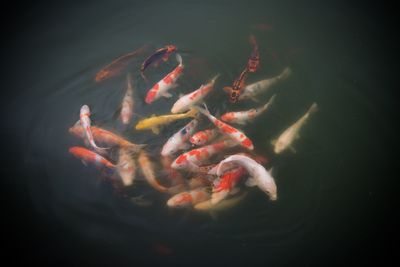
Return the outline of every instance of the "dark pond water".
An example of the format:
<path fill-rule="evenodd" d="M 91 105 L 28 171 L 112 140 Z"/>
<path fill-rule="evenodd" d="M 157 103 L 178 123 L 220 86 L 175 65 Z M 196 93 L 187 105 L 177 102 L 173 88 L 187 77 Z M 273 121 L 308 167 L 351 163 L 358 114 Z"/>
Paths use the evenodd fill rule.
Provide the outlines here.
<path fill-rule="evenodd" d="M 2 133 L 6 157 L 3 202 L 7 207 L 4 231 L 11 251 L 27 250 L 27 259 L 17 257 L 13 260 L 67 265 L 104 264 L 126 265 L 139 264 L 234 264 L 293 265 L 362 263 L 383 259 L 391 245 L 390 231 L 393 221 L 383 219 L 383 214 L 390 209 L 386 202 L 391 196 L 384 179 L 391 178 L 392 156 L 396 148 L 395 125 L 398 121 L 392 87 L 396 75 L 391 74 L 394 63 L 395 50 L 385 37 L 391 32 L 389 17 L 385 17 L 385 8 L 371 4 L 364 5 L 272 2 L 184 1 L 114 1 L 104 2 L 90 1 L 85 3 L 41 4 L 9 9 L 16 14 L 12 29 L 7 31 L 3 58 L 10 62 L 4 65 L 5 83 L 2 107 L 7 116 Z M 279 201 L 271 202 L 257 189 L 250 189 L 248 197 L 236 207 L 218 214 L 217 218 L 190 210 L 172 211 L 165 206 L 166 197 L 140 182 L 131 194 L 145 194 L 153 203 L 148 207 L 139 207 L 114 192 L 110 184 L 100 179 L 97 170 L 85 167 L 68 153 L 69 146 L 81 145 L 80 141 L 69 135 L 68 128 L 75 123 L 82 105 L 89 104 L 92 108 L 95 123 L 109 129 L 113 129 L 136 143 L 146 143 L 148 151 L 156 155 L 167 138 L 186 122 L 180 121 L 163 130 L 159 137 L 148 132 L 120 131 L 114 116 L 125 91 L 125 75 L 119 76 L 96 84 L 92 78 L 102 67 L 117 57 L 148 44 L 152 50 L 171 43 L 180 47 L 187 70 L 172 99 L 163 99 L 152 105 L 146 105 L 143 100 L 149 86 L 141 80 L 137 70 L 145 55 L 139 56 L 128 68 L 134 75 L 136 112 L 144 116 L 167 113 L 178 96 L 178 92 L 189 92 L 208 80 L 217 73 L 221 73 L 214 94 L 206 101 L 213 113 L 249 108 L 255 103 L 230 105 L 221 88 L 231 83 L 241 71 L 250 53 L 249 34 L 254 34 L 259 42 L 261 57 L 261 69 L 248 80 L 252 82 L 277 75 L 284 67 L 291 66 L 294 75 L 265 95 L 262 101 L 277 92 L 277 101 L 271 110 L 250 126 L 242 129 L 254 140 L 257 151 L 268 156 L 276 171 Z M 296 144 L 297 152 L 274 156 L 269 142 L 300 116 L 312 102 L 318 103 L 319 110 L 302 131 L 302 137 Z M 156 70 L 151 70 L 149 76 L 152 81 L 158 81 L 174 66 L 174 60 Z"/>

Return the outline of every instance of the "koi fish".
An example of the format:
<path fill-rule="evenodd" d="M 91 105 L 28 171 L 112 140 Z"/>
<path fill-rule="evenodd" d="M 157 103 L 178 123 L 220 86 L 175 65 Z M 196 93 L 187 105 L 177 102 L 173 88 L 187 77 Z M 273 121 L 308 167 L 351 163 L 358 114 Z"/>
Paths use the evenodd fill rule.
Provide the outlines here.
<path fill-rule="evenodd" d="M 190 179 L 188 183 L 188 185 L 190 189 L 194 189 L 200 187 L 209 186 L 211 183 L 209 179 L 204 175 L 199 175 L 201 176 L 196 176 Z"/>
<path fill-rule="evenodd" d="M 132 185 L 134 180 L 135 180 L 136 170 L 136 165 L 135 161 L 132 157 L 132 153 L 128 150 L 122 147 L 119 151 L 119 157 L 117 165 L 118 173 L 120 176 L 124 185 L 128 186 Z"/>
<path fill-rule="evenodd" d="M 89 142 L 90 145 L 97 151 L 103 151 L 109 148 L 105 148 L 99 147 L 95 144 L 94 138 L 93 140 L 93 135 L 91 131 L 90 108 L 86 105 L 84 105 L 81 107 L 80 114 L 80 121 L 79 119 L 80 124 L 83 128 L 85 133 L 85 136 Z"/>
<path fill-rule="evenodd" d="M 245 111 L 230 112 L 226 113 L 221 116 L 221 120 L 226 121 L 224 122 L 234 123 L 242 125 L 246 125 L 248 122 L 252 121 L 257 117 L 259 116 L 267 110 L 273 102 L 275 98 L 275 95 L 273 95 L 268 102 L 264 105 L 256 109 L 255 108 Z"/>
<path fill-rule="evenodd" d="M 133 90 L 131 80 L 131 76 L 128 72 L 127 79 L 127 89 L 124 97 L 122 102 L 121 109 L 120 118 L 123 124 L 126 125 L 130 123 L 131 118 L 133 114 L 134 103 L 133 96 Z"/>
<path fill-rule="evenodd" d="M 274 179 L 266 169 L 262 165 L 258 163 L 254 160 L 249 157 L 242 155 L 232 155 L 220 162 L 217 172 L 217 175 L 220 176 L 225 164 L 230 164 L 234 163 L 245 168 L 248 173 L 250 177 L 246 182 L 246 186 L 257 186 L 264 192 L 268 195 L 271 200 L 277 200 L 277 188 Z"/>
<path fill-rule="evenodd" d="M 232 147 L 236 145 L 232 140 L 226 140 L 215 143 L 199 148 L 194 149 L 182 154 L 174 160 L 174 161 L 171 165 L 172 168 L 182 170 L 184 169 L 195 172 L 199 170 L 199 166 L 204 165 L 212 156 L 217 154 L 226 149 Z"/>
<path fill-rule="evenodd" d="M 228 136 L 243 147 L 247 149 L 252 150 L 254 149 L 253 143 L 244 133 L 233 127 L 223 122 L 212 115 L 210 113 L 207 109 L 204 109 L 200 107 L 195 107 L 204 115 L 218 128 L 220 132 Z"/>
<path fill-rule="evenodd" d="M 153 115 L 149 118 L 144 119 L 138 122 L 135 127 L 136 130 L 142 130 L 151 129 L 154 134 L 159 134 L 160 131 L 159 127 L 162 125 L 168 124 L 174 121 L 181 119 L 189 118 L 190 117 L 195 118 L 198 112 L 194 109 L 192 109 L 186 113 L 176 114 L 165 115 L 157 116 Z"/>
<path fill-rule="evenodd" d="M 147 154 L 143 149 L 139 153 L 138 158 L 138 162 L 142 172 L 147 181 L 152 187 L 158 191 L 163 193 L 168 191 L 168 188 L 162 185 L 157 181 L 154 170 L 154 165 L 152 161 L 150 159 Z"/>
<path fill-rule="evenodd" d="M 204 85 L 201 85 L 201 87 L 194 91 L 188 94 L 182 96 L 176 101 L 171 110 L 172 113 L 179 113 L 184 112 L 188 110 L 196 104 L 203 100 L 210 92 L 214 87 L 215 82 L 218 77 L 220 77 L 218 73 L 208 84 Z"/>
<path fill-rule="evenodd" d="M 147 48 L 147 45 L 140 47 L 139 49 L 124 55 L 114 60 L 110 63 L 104 67 L 98 72 L 96 73 L 95 78 L 95 82 L 99 82 L 104 80 L 118 75 L 122 73 L 124 69 L 128 66 L 135 57 L 145 52 Z"/>
<path fill-rule="evenodd" d="M 245 80 L 247 79 L 248 73 L 249 71 L 247 67 L 241 72 L 241 73 L 239 77 L 235 80 L 232 86 L 233 87 L 224 87 L 223 90 L 229 95 L 229 99 L 230 103 L 237 103 L 243 89 L 245 85 Z"/>
<path fill-rule="evenodd" d="M 211 215 L 214 219 L 216 216 L 215 212 L 221 211 L 224 210 L 229 209 L 239 204 L 247 196 L 248 192 L 244 192 L 238 196 L 231 198 L 222 200 L 216 204 L 212 204 L 210 199 L 199 203 L 194 206 L 195 209 L 201 211 L 206 211 L 211 212 Z"/>
<path fill-rule="evenodd" d="M 278 154 L 289 148 L 294 152 L 296 152 L 294 148 L 292 146 L 293 141 L 299 138 L 299 134 L 300 130 L 302 127 L 306 122 L 310 116 L 318 110 L 317 104 L 313 103 L 306 113 L 297 121 L 287 129 L 275 140 L 271 141 L 271 144 L 274 145 L 274 151 L 277 155 Z"/>
<path fill-rule="evenodd" d="M 248 61 L 247 68 L 250 73 L 252 73 L 256 72 L 259 67 L 260 57 L 258 47 L 258 45 L 254 36 L 252 35 L 250 35 L 249 41 L 253 46 L 253 50 L 250 57 Z"/>
<path fill-rule="evenodd" d="M 176 57 L 179 64 L 179 65 L 171 72 L 161 80 L 152 87 L 148 92 L 146 96 L 145 101 L 147 104 L 150 104 L 158 99 L 162 96 L 168 98 L 172 97 L 172 96 L 168 91 L 173 88 L 177 86 L 176 83 L 177 79 L 182 75 L 184 67 L 182 60 L 182 58 L 178 53 Z"/>
<path fill-rule="evenodd" d="M 244 177 L 247 173 L 246 169 L 242 167 L 238 167 L 224 173 L 218 180 L 214 182 L 211 199 L 211 204 L 215 205 L 216 204 L 225 198 L 231 193 L 235 193 L 235 187 L 242 177 Z"/>
<path fill-rule="evenodd" d="M 185 150 L 189 148 L 190 144 L 187 142 L 197 127 L 198 123 L 198 122 L 195 118 L 167 140 L 162 149 L 161 154 L 163 156 L 169 156 L 174 154 L 180 150 Z"/>
<path fill-rule="evenodd" d="M 209 129 L 201 131 L 198 132 L 193 135 L 189 140 L 192 144 L 193 145 L 201 146 L 206 144 L 213 140 L 218 136 L 219 130 L 215 128 L 213 129 Z"/>
<path fill-rule="evenodd" d="M 257 96 L 263 92 L 267 91 L 270 88 L 281 81 L 285 80 L 290 76 L 291 72 L 292 72 L 290 68 L 285 68 L 278 76 L 260 81 L 249 85 L 243 88 L 242 92 L 238 99 L 239 101 L 247 99 L 251 99 L 256 102 L 258 102 L 257 98 L 255 97 Z"/>
<path fill-rule="evenodd" d="M 187 192 L 183 192 L 173 196 L 167 201 L 167 205 L 170 207 L 179 208 L 190 206 L 192 206 L 196 204 L 204 201 L 210 198 L 210 194 L 208 189 L 205 187 L 201 187 L 203 188 L 198 188 Z"/>
<path fill-rule="evenodd" d="M 110 169 L 115 169 L 117 165 L 115 165 L 103 157 L 92 151 L 85 148 L 81 147 L 74 146 L 74 147 L 69 148 L 69 152 L 77 158 L 81 160 L 86 167 L 88 163 L 92 163 L 99 167 L 106 167 Z"/>
<path fill-rule="evenodd" d="M 144 72 L 147 68 L 149 66 L 153 64 L 158 64 L 161 60 L 165 62 L 166 61 L 167 61 L 170 55 L 171 54 L 177 50 L 176 46 L 172 45 L 168 45 L 163 48 L 158 49 L 157 51 L 147 58 L 146 59 L 142 64 L 140 70 L 142 76 L 146 81 L 146 77 L 144 76 Z"/>
<path fill-rule="evenodd" d="M 98 142 L 111 146 L 118 146 L 122 148 L 128 149 L 131 151 L 137 151 L 147 145 L 144 144 L 140 145 L 132 143 L 129 141 L 111 132 L 101 128 L 99 128 L 95 126 L 91 126 L 90 128 L 94 139 Z M 79 138 L 81 138 L 85 140 L 86 141 L 84 128 L 80 125 L 74 125 L 73 127 L 69 128 L 69 132 Z"/>

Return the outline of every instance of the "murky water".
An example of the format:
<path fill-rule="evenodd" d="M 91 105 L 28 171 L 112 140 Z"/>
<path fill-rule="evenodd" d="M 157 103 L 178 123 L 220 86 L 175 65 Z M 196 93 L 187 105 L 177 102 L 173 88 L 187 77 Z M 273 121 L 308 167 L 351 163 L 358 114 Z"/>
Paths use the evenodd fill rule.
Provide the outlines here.
<path fill-rule="evenodd" d="M 61 7 L 51 6 L 35 9 L 43 18 L 33 17 L 31 25 L 22 25 L 19 33 L 14 36 L 15 67 L 12 82 L 16 88 L 11 101 L 3 101 L 5 109 L 15 117 L 4 133 L 16 132 L 19 169 L 12 171 L 24 178 L 16 183 L 25 187 L 24 197 L 32 207 L 41 231 L 50 233 L 59 249 L 47 244 L 38 254 L 68 255 L 66 262 L 92 263 L 224 263 L 237 264 L 246 262 L 272 264 L 298 263 L 302 264 L 321 263 L 339 251 L 341 257 L 360 252 L 356 247 L 374 235 L 369 232 L 376 217 L 374 211 L 382 199 L 380 182 L 372 178 L 389 162 L 387 143 L 393 136 L 394 117 L 387 116 L 393 109 L 390 90 L 377 94 L 377 88 L 389 88 L 393 77 L 383 80 L 379 71 L 386 63 L 375 51 L 382 51 L 383 43 L 376 41 L 383 33 L 365 18 L 368 14 L 344 5 L 289 5 L 282 3 L 176 3 L 114 1 L 109 3 L 68 4 Z M 152 50 L 173 43 L 181 49 L 186 71 L 171 99 L 162 99 L 148 106 L 142 101 L 150 85 L 145 83 L 138 74 L 139 65 L 148 54 L 138 56 L 128 68 L 134 77 L 136 112 L 144 117 L 168 112 L 180 93 L 191 92 L 219 72 L 221 77 L 207 103 L 213 113 L 220 114 L 228 110 L 238 110 L 253 107 L 253 102 L 230 105 L 221 87 L 231 84 L 243 68 L 251 51 L 248 39 L 250 32 L 256 36 L 260 46 L 261 69 L 248 79 L 249 83 L 277 75 L 284 67 L 291 66 L 294 75 L 262 96 L 261 102 L 265 101 L 275 92 L 278 98 L 272 108 L 252 125 L 241 128 L 253 139 L 257 151 L 270 159 L 275 171 L 279 200 L 271 203 L 260 190 L 249 189 L 249 196 L 236 207 L 213 216 L 191 210 L 171 210 L 164 205 L 168 197 L 157 192 L 140 180 L 130 192 L 130 196 L 145 195 L 150 206 L 141 207 L 115 193 L 111 185 L 99 177 L 98 170 L 84 166 L 67 152 L 70 146 L 82 145 L 81 141 L 69 135 L 68 128 L 77 121 L 80 107 L 84 104 L 91 105 L 94 124 L 120 133 L 133 142 L 148 144 L 147 150 L 157 159 L 162 143 L 187 122 L 179 121 L 165 128 L 158 137 L 149 131 L 140 132 L 120 128 L 114 116 L 125 92 L 125 74 L 96 84 L 92 79 L 102 67 L 117 57 L 146 45 Z M 297 152 L 274 156 L 270 142 L 306 111 L 312 102 L 318 102 L 319 110 L 306 125 L 296 146 Z M 175 59 L 157 69 L 151 69 L 147 76 L 155 83 L 176 65 Z M 135 116 L 132 126 L 141 118 Z"/>

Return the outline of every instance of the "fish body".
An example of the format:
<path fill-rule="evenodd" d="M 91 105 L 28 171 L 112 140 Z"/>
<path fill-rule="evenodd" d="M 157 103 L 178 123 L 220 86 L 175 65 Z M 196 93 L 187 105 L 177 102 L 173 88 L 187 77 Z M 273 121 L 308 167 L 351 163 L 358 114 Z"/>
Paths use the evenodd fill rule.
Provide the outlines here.
<path fill-rule="evenodd" d="M 157 116 L 153 115 L 152 117 L 144 119 L 138 122 L 135 127 L 136 130 L 143 130 L 150 129 L 154 132 L 152 133 L 158 134 L 160 130 L 159 129 L 160 125 L 165 125 L 177 120 L 181 119 L 190 118 L 190 117 L 195 118 L 197 114 L 197 110 L 193 109 L 191 109 L 191 110 L 185 113 L 178 114 L 174 114 Z"/>
<path fill-rule="evenodd" d="M 146 180 L 152 187 L 158 191 L 163 193 L 168 191 L 168 188 L 163 186 L 157 181 L 154 168 L 154 165 L 147 154 L 143 149 L 139 153 L 138 158 L 138 162 L 142 172 Z"/>
<path fill-rule="evenodd" d="M 200 187 L 209 186 L 211 183 L 207 176 L 203 175 L 199 175 L 192 178 L 188 181 L 188 185 L 190 189 L 194 189 Z"/>
<path fill-rule="evenodd" d="M 121 148 L 119 151 L 119 157 L 117 165 L 118 174 L 119 174 L 121 178 L 124 185 L 128 186 L 132 185 L 135 179 L 136 171 L 136 165 L 135 161 L 132 157 L 132 155 L 129 150 L 125 149 L 126 148 Z"/>
<path fill-rule="evenodd" d="M 216 204 L 228 196 L 230 192 L 232 192 L 235 187 L 242 177 L 244 177 L 247 173 L 246 169 L 243 167 L 238 167 L 224 173 L 214 184 L 212 192 L 211 201 L 211 202 L 214 206 Z"/>
<path fill-rule="evenodd" d="M 259 51 L 257 42 L 254 36 L 252 34 L 250 37 L 250 42 L 253 46 L 253 49 L 250 57 L 248 61 L 247 68 L 250 73 L 253 73 L 257 71 L 259 67 L 260 59 Z"/>
<path fill-rule="evenodd" d="M 220 162 L 219 167 L 217 171 L 217 175 L 220 176 L 223 169 L 224 164 L 229 164 L 234 163 L 245 168 L 248 173 L 250 177 L 247 181 L 245 185 L 252 186 L 257 186 L 264 192 L 268 195 L 271 200 L 277 200 L 277 188 L 274 179 L 266 169 L 261 165 L 254 160 L 247 156 L 241 155 L 236 154 L 231 156 Z"/>
<path fill-rule="evenodd" d="M 259 101 L 256 98 L 258 95 L 266 91 L 273 86 L 281 81 L 286 80 L 291 74 L 291 69 L 289 68 L 285 68 L 278 76 L 260 81 L 252 84 L 250 84 L 244 87 L 238 99 L 239 101 L 247 99 L 251 99 L 257 102 Z"/>
<path fill-rule="evenodd" d="M 275 95 L 271 97 L 271 98 L 266 104 L 256 109 L 255 108 L 245 111 L 230 112 L 226 113 L 221 116 L 221 120 L 226 121 L 224 122 L 234 123 L 242 125 L 246 125 L 248 123 L 252 121 L 257 117 L 259 116 L 267 110 L 273 102 L 275 98 Z"/>
<path fill-rule="evenodd" d="M 228 136 L 243 147 L 249 150 L 253 150 L 254 148 L 253 143 L 244 133 L 233 127 L 223 122 L 212 115 L 211 115 L 209 111 L 204 109 L 200 107 L 196 107 L 199 111 L 209 119 L 219 130 L 223 134 Z"/>
<path fill-rule="evenodd" d="M 188 110 L 195 105 L 202 101 L 211 91 L 214 87 L 215 82 L 217 78 L 220 75 L 216 75 L 208 84 L 202 86 L 196 90 L 188 94 L 182 96 L 176 101 L 171 110 L 172 113 L 179 113 L 184 112 Z"/>
<path fill-rule="evenodd" d="M 103 150 L 107 148 L 98 147 L 95 142 L 93 136 L 91 129 L 91 122 L 90 115 L 91 115 L 89 107 L 87 105 L 83 105 L 81 108 L 80 113 L 80 121 L 79 119 L 80 124 L 83 128 L 85 133 L 85 137 L 86 137 L 90 145 L 97 151 L 105 151 Z"/>
<path fill-rule="evenodd" d="M 119 147 L 128 149 L 132 151 L 134 151 L 138 150 L 144 146 L 146 145 L 140 145 L 132 143 L 120 136 L 109 131 L 95 126 L 90 126 L 93 137 L 96 141 L 97 142 L 105 144 L 109 146 L 119 146 Z M 81 138 L 85 140 L 85 133 L 84 128 L 80 125 L 75 125 L 69 129 L 69 132 L 79 138 Z"/>
<path fill-rule="evenodd" d="M 203 165 L 209 161 L 210 157 L 219 153 L 226 149 L 235 145 L 237 145 L 230 140 L 225 140 L 202 147 L 194 149 L 182 154 L 175 159 L 171 166 L 172 168 L 177 169 L 183 170 L 183 169 L 191 171 L 199 171 L 199 166 Z"/>
<path fill-rule="evenodd" d="M 245 82 L 247 78 L 249 71 L 247 67 L 241 72 L 241 73 L 237 79 L 234 82 L 232 86 L 233 87 L 224 87 L 223 89 L 229 96 L 229 102 L 232 103 L 237 103 L 242 92 L 245 86 Z"/>
<path fill-rule="evenodd" d="M 98 167 L 106 167 L 110 169 L 115 169 L 117 165 L 115 165 L 103 157 L 96 153 L 88 149 L 81 147 L 74 146 L 69 149 L 69 152 L 77 158 L 81 160 L 86 166 L 88 164 L 86 163 L 91 163 L 97 166 Z"/>
<path fill-rule="evenodd" d="M 184 150 L 189 148 L 190 146 L 191 145 L 187 142 L 196 129 L 198 124 L 198 120 L 194 119 L 186 125 L 176 133 L 167 140 L 162 149 L 161 154 L 163 156 L 169 156 L 173 155 L 180 150 Z"/>
<path fill-rule="evenodd" d="M 176 87 L 176 82 L 178 78 L 182 75 L 184 68 L 183 61 L 182 63 L 182 58 L 178 53 L 177 55 L 177 59 L 179 63 L 179 64 L 176 68 L 157 83 L 149 90 L 146 96 L 145 101 L 148 105 L 155 101 L 161 97 L 164 97 L 169 98 L 173 96 L 168 92 L 172 88 Z"/>
<path fill-rule="evenodd" d="M 192 135 L 189 140 L 192 145 L 202 146 L 212 141 L 218 136 L 219 130 L 215 128 L 213 129 L 209 129 L 201 131 L 198 132 Z"/>
<path fill-rule="evenodd" d="M 214 212 L 226 210 L 231 208 L 237 205 L 247 196 L 247 192 L 244 192 L 239 195 L 228 199 L 224 199 L 221 201 L 215 204 L 211 203 L 211 199 L 199 203 L 194 206 L 194 209 L 201 211 L 205 211 Z M 215 217 L 213 213 L 211 213 L 211 216 Z"/>
<path fill-rule="evenodd" d="M 210 194 L 208 189 L 205 187 L 201 187 L 203 188 L 198 188 L 187 192 L 183 192 L 173 196 L 167 201 L 167 205 L 170 207 L 179 208 L 183 207 L 192 206 L 198 203 L 205 201 L 210 198 Z"/>
<path fill-rule="evenodd" d="M 121 109 L 120 118 L 123 124 L 126 125 L 130 123 L 133 113 L 134 104 L 133 95 L 133 89 L 131 80 L 131 76 L 129 73 L 127 76 L 127 89 L 124 97 L 122 102 Z"/>
<path fill-rule="evenodd" d="M 293 148 L 291 146 L 294 140 L 298 139 L 300 130 L 302 127 L 307 121 L 310 116 L 311 115 L 315 112 L 316 112 L 318 108 L 316 103 L 313 103 L 306 113 L 298 120 L 281 134 L 278 138 L 278 139 L 271 142 L 274 146 L 274 151 L 277 155 L 278 154 L 289 148 Z"/>
<path fill-rule="evenodd" d="M 154 53 L 147 58 L 145 60 L 142 64 L 140 70 L 142 77 L 144 77 L 145 79 L 144 72 L 147 68 L 148 67 L 153 64 L 158 64 L 161 60 L 163 61 L 167 61 L 171 53 L 172 53 L 178 50 L 177 49 L 176 46 L 172 45 L 168 45 L 164 47 L 159 49 Z"/>

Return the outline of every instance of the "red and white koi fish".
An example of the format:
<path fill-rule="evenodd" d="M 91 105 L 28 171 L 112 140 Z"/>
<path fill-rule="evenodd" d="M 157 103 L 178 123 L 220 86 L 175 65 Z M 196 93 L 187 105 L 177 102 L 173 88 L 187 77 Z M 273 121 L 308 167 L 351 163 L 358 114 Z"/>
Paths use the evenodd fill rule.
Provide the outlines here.
<path fill-rule="evenodd" d="M 187 142 L 196 129 L 198 124 L 198 122 L 195 118 L 167 140 L 162 149 L 161 154 L 163 156 L 169 156 L 173 155 L 180 150 L 185 150 L 192 146 Z"/>
<path fill-rule="evenodd" d="M 145 101 L 147 104 L 150 104 L 161 97 L 162 96 L 168 98 L 172 97 L 172 96 L 168 91 L 173 88 L 176 87 L 176 82 L 178 78 L 182 75 L 184 67 L 182 60 L 182 58 L 178 53 L 176 57 L 179 64 L 172 72 L 171 72 L 161 80 L 152 87 L 148 92 L 146 96 Z"/>
<path fill-rule="evenodd" d="M 254 36 L 252 35 L 250 35 L 249 40 L 250 42 L 253 46 L 253 50 L 249 59 L 248 62 L 247 68 L 250 73 L 252 73 L 256 72 L 259 67 L 260 59 L 259 51 L 257 42 Z"/>
<path fill-rule="evenodd" d="M 95 141 L 110 146 L 118 146 L 122 148 L 128 149 L 131 151 L 136 151 L 145 146 L 144 144 L 142 145 L 135 144 L 125 139 L 124 138 L 104 129 L 96 127 L 97 126 L 92 126 L 90 127 L 92 135 L 95 140 Z M 80 125 L 74 125 L 73 127 L 69 128 L 69 132 L 79 138 L 81 138 L 86 141 L 84 128 Z"/>
<path fill-rule="evenodd" d="M 168 45 L 163 48 L 158 49 L 158 50 L 146 59 L 142 64 L 140 70 L 142 77 L 146 80 L 145 75 L 144 77 L 144 72 L 147 68 L 149 66 L 152 64 L 156 64 L 158 65 L 161 60 L 165 62 L 166 61 L 167 61 L 171 53 L 172 53 L 178 50 L 177 49 L 176 46 L 172 45 Z"/>
<path fill-rule="evenodd" d="M 218 128 L 220 132 L 228 136 L 243 147 L 247 149 L 252 150 L 254 149 L 253 143 L 244 133 L 233 127 L 223 122 L 212 115 L 210 113 L 207 109 L 204 109 L 200 107 L 195 107 L 204 115 Z"/>
<path fill-rule="evenodd" d="M 201 146 L 206 144 L 212 141 L 218 136 L 219 132 L 219 130 L 215 128 L 213 129 L 209 129 L 201 131 L 198 132 L 193 135 L 189 140 L 192 144 L 193 145 Z"/>
<path fill-rule="evenodd" d="M 122 179 L 122 183 L 126 186 L 128 186 L 132 185 L 135 179 L 136 173 L 136 165 L 135 161 L 132 157 L 132 153 L 129 150 L 122 148 L 119 151 L 119 157 L 117 165 L 118 173 Z"/>
<path fill-rule="evenodd" d="M 103 157 L 92 151 L 85 148 L 81 147 L 74 146 L 69 149 L 69 152 L 77 158 L 81 160 L 84 165 L 87 165 L 87 163 L 92 163 L 99 167 L 106 167 L 110 169 L 115 169 L 117 165 L 115 165 Z"/>
<path fill-rule="evenodd" d="M 185 192 L 183 192 L 173 196 L 167 201 L 167 205 L 170 207 L 179 208 L 190 206 L 192 206 L 198 203 L 205 201 L 210 198 L 210 194 L 208 189 L 206 188 L 208 187 L 204 187 Z"/>
<path fill-rule="evenodd" d="M 274 179 L 266 169 L 262 165 L 258 163 L 254 160 L 249 157 L 240 154 L 236 154 L 231 156 L 220 162 L 217 170 L 217 174 L 219 177 L 222 173 L 225 164 L 230 164 L 234 163 L 245 168 L 248 173 L 250 177 L 246 182 L 246 186 L 257 186 L 264 192 L 268 195 L 271 200 L 277 200 L 277 187 L 275 183 Z"/>
<path fill-rule="evenodd" d="M 122 102 L 121 109 L 120 118 L 123 124 L 126 125 L 130 123 L 131 118 L 133 114 L 134 103 L 133 96 L 133 91 L 131 79 L 131 76 L 128 72 L 127 79 L 127 89 L 124 97 Z"/>
<path fill-rule="evenodd" d="M 225 198 L 230 194 L 234 193 L 237 183 L 248 173 L 244 167 L 237 167 L 233 169 L 226 172 L 218 179 L 214 182 L 213 190 L 211 198 L 211 202 L 214 206 L 216 204 Z"/>
<path fill-rule="evenodd" d="M 95 143 L 94 138 L 93 140 L 93 135 L 91 131 L 90 108 L 86 105 L 84 105 L 81 107 L 80 114 L 80 124 L 83 128 L 85 132 L 85 135 L 91 146 L 97 151 L 104 151 L 104 149 L 109 149 L 107 148 L 98 147 Z"/>
<path fill-rule="evenodd" d="M 201 85 L 201 87 L 194 91 L 188 94 L 182 96 L 176 101 L 171 110 L 172 113 L 179 113 L 184 112 L 188 110 L 195 105 L 202 101 L 210 92 L 214 87 L 215 82 L 218 77 L 220 77 L 218 73 L 208 84 L 204 85 Z"/>
<path fill-rule="evenodd" d="M 210 157 L 219 153 L 228 148 L 232 147 L 237 144 L 231 140 L 224 140 L 219 142 L 215 143 L 199 148 L 197 148 L 180 155 L 172 164 L 171 167 L 175 169 L 179 169 L 181 170 L 186 169 L 186 170 L 195 172 L 199 170 L 199 166 L 203 165 L 209 161 Z"/>
<path fill-rule="evenodd" d="M 256 109 L 255 108 L 245 111 L 230 112 L 226 113 L 221 116 L 221 119 L 226 122 L 239 124 L 241 125 L 245 125 L 249 122 L 252 121 L 267 110 L 273 102 L 275 98 L 275 95 L 273 95 L 268 102 L 264 105 Z"/>
<path fill-rule="evenodd" d="M 244 87 L 238 99 L 239 101 L 247 99 L 251 99 L 256 102 L 259 102 L 257 98 L 256 97 L 260 94 L 267 91 L 269 89 L 273 86 L 277 84 L 281 81 L 285 80 L 290 76 L 292 72 L 290 68 L 285 68 L 278 76 L 263 80 L 257 82 L 252 84 L 250 84 Z"/>

